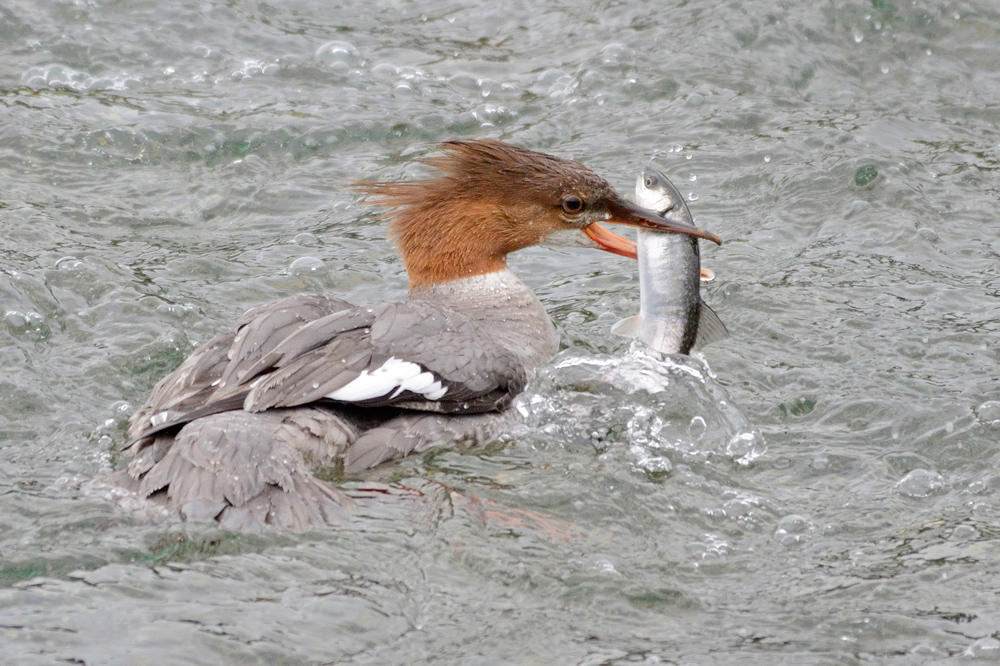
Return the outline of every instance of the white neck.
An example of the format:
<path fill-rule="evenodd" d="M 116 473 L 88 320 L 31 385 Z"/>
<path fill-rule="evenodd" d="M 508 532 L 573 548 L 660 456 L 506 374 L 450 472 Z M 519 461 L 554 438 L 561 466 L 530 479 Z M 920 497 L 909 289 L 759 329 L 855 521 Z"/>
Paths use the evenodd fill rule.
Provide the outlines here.
<path fill-rule="evenodd" d="M 492 338 L 523 359 L 528 366 L 533 368 L 546 362 L 558 351 L 558 336 L 547 313 L 539 300 L 521 280 L 508 269 L 436 284 L 423 288 L 411 289 L 410 300 L 425 300 L 445 305 L 485 325 Z"/>

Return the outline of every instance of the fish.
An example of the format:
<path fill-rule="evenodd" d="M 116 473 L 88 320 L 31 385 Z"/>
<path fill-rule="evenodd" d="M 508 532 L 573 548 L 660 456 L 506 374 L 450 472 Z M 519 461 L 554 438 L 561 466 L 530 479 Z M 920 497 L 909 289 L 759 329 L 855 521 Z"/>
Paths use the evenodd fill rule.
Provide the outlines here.
<path fill-rule="evenodd" d="M 689 354 L 693 350 L 719 341 L 729 336 L 728 330 L 716 313 L 700 297 L 700 283 L 703 278 L 711 279 L 714 275 L 710 270 L 701 268 L 698 239 L 687 235 L 639 229 L 637 235 L 640 294 L 640 314 L 619 321 L 612 329 L 612 333 L 641 341 L 649 347 L 663 354 Z M 653 168 L 647 168 L 636 178 L 635 201 L 637 205 L 660 214 L 677 223 L 694 226 L 694 220 L 680 192 L 663 174 Z"/>

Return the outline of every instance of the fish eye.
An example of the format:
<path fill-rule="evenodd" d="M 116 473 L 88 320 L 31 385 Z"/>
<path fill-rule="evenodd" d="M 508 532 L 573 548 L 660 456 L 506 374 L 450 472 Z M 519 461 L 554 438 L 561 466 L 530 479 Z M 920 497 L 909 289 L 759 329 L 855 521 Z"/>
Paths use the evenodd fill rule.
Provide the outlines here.
<path fill-rule="evenodd" d="M 645 187 L 651 189 L 657 185 L 657 180 L 654 176 L 648 175 L 644 179 L 644 183 Z"/>
<path fill-rule="evenodd" d="M 576 214 L 582 211 L 584 204 L 582 199 L 573 195 L 571 195 L 564 198 L 561 203 L 562 209 L 569 214 Z"/>

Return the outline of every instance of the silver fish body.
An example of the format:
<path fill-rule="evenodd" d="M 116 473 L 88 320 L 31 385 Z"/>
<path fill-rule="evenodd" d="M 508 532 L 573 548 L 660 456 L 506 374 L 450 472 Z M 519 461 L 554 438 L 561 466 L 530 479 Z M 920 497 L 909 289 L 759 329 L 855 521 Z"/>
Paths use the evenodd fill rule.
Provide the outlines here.
<path fill-rule="evenodd" d="M 640 314 L 618 323 L 612 330 L 621 335 L 638 339 L 659 352 L 688 354 L 694 348 L 704 346 L 728 336 L 728 332 L 718 317 L 700 297 L 701 270 L 698 239 L 686 235 L 639 229 L 637 239 L 640 291 Z M 694 227 L 693 218 L 681 194 L 665 176 L 654 169 L 648 168 L 637 179 L 635 193 L 636 203 L 677 223 Z"/>

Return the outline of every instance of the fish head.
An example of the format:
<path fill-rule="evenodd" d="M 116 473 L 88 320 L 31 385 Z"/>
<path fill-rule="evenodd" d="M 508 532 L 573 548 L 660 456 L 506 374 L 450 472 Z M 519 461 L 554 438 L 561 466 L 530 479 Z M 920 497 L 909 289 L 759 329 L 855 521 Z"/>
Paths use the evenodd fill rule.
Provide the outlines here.
<path fill-rule="evenodd" d="M 656 169 L 648 167 L 637 177 L 635 193 L 636 203 L 640 206 L 658 213 L 667 219 L 679 224 L 694 226 L 694 220 L 682 195 L 669 179 Z"/>

